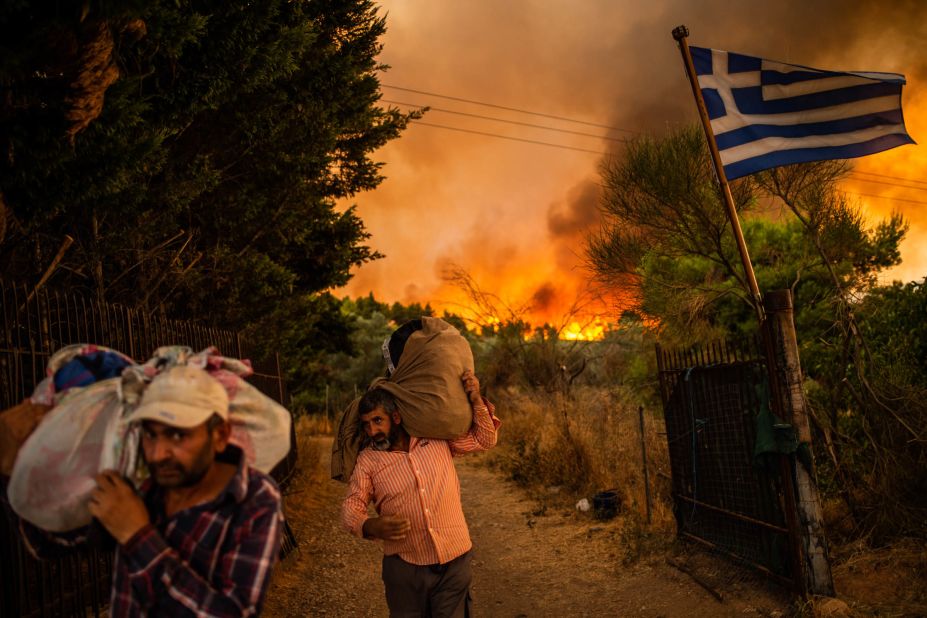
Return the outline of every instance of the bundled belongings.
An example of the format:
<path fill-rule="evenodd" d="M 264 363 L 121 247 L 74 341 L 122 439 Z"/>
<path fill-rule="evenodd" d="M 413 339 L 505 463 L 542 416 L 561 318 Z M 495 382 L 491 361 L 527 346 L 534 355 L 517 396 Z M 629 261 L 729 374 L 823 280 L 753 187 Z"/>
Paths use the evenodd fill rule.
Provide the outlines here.
<path fill-rule="evenodd" d="M 290 446 L 290 413 L 243 379 L 253 372 L 248 362 L 221 356 L 214 347 L 196 354 L 188 347 L 175 346 L 159 348 L 150 360 L 141 366 L 120 353 L 97 346 L 82 345 L 65 347 L 53 356 L 47 369 L 48 377 L 39 384 L 31 398 L 32 403 L 53 406 L 18 451 L 7 491 L 10 504 L 19 516 L 40 528 L 54 532 L 69 531 L 89 524 L 91 519 L 87 503 L 98 473 L 113 468 L 137 487 L 147 478 L 147 469 L 139 457 L 140 427 L 126 420 L 143 401 L 145 392 L 154 377 L 177 365 L 189 365 L 205 371 L 220 383 L 229 398 L 230 443 L 241 448 L 248 464 L 265 473 L 286 456 Z"/>
<path fill-rule="evenodd" d="M 405 429 L 411 436 L 441 439 L 454 439 L 466 433 L 472 424 L 472 409 L 460 379 L 465 370 L 474 371 L 473 356 L 468 342 L 453 326 L 438 318 L 424 317 L 405 324 L 398 329 L 384 342 L 383 349 L 388 368 L 388 378 L 376 378 L 368 388 L 380 388 L 394 396 Z M 359 426 L 358 398 L 348 406 L 341 418 L 332 451 L 331 478 L 346 482 L 350 479 L 357 455 L 363 445 L 365 437 Z"/>
<path fill-rule="evenodd" d="M 123 471 L 135 465 L 138 439 L 121 430 L 120 421 L 124 408 L 133 405 L 124 400 L 121 371 L 136 364 L 124 354 L 95 345 L 73 345 L 60 349 L 49 360 L 46 378 L 39 383 L 30 400 L 32 404 L 50 406 L 49 410 L 19 449 L 9 482 L 8 495 L 12 507 L 21 517 L 44 529 L 57 532 L 69 530 L 88 524 L 91 519 L 85 503 L 95 486 L 95 477 L 103 469 L 112 468 Z"/>
<path fill-rule="evenodd" d="M 222 356 L 214 346 L 197 353 L 185 346 L 167 346 L 158 349 L 145 366 L 161 371 L 178 364 L 192 365 L 204 369 L 226 389 L 229 397 L 229 419 L 231 426 L 230 444 L 241 447 L 248 465 L 268 474 L 287 454 L 291 447 L 291 413 L 244 379 L 254 373 L 249 361 Z"/>

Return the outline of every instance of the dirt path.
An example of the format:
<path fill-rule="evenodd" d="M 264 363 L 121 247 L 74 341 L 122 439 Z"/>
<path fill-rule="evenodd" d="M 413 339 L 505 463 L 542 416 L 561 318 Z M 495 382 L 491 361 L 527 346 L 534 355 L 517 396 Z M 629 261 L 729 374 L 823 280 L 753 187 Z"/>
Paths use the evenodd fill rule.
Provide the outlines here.
<path fill-rule="evenodd" d="M 664 552 L 643 556 L 628 567 L 622 562 L 636 540 L 629 538 L 619 519 L 601 522 L 567 508 L 541 508 L 525 492 L 480 464 L 478 456 L 458 460 L 464 509 L 474 543 L 474 615 L 479 616 L 517 617 L 554 616 L 784 616 L 788 601 L 767 586 L 745 585 L 726 590 L 724 602 L 718 601 L 686 575 L 666 564 Z M 299 541 L 299 550 L 278 566 L 265 606 L 265 616 L 387 616 L 380 573 L 380 546 L 351 537 L 341 530 L 337 519 L 345 485 L 326 479 L 330 439 L 311 439 L 301 453 L 303 467 L 287 500 L 287 515 Z M 311 469 L 306 464 L 312 460 L 319 464 Z"/>

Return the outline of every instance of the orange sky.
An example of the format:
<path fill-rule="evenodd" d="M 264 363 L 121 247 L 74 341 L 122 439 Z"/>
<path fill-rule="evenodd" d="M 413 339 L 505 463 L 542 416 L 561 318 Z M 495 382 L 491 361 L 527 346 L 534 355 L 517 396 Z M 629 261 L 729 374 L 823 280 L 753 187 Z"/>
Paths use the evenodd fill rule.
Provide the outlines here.
<path fill-rule="evenodd" d="M 382 301 L 427 302 L 456 310 L 467 300 L 459 289 L 441 278 L 450 264 L 465 269 L 483 290 L 496 295 L 512 307 L 531 305 L 530 320 L 559 322 L 585 286 L 589 274 L 583 267 L 584 236 L 597 225 L 597 165 L 616 141 L 548 131 L 441 112 L 437 108 L 621 139 L 642 131 L 658 134 L 695 118 L 694 106 L 671 29 L 685 23 L 691 31 L 690 43 L 821 68 L 901 72 L 909 79 L 902 98 L 908 129 L 916 141 L 927 143 L 927 3 L 919 1 L 884 3 L 799 1 L 768 3 L 717 1 L 524 0 L 519 2 L 396 0 L 381 3 L 388 20 L 381 61 L 392 67 L 381 76 L 383 100 L 433 106 L 423 122 L 556 144 L 589 151 L 568 150 L 416 124 L 376 154 L 387 178 L 376 191 L 355 196 L 354 202 L 372 237 L 369 244 L 387 257 L 357 269 L 350 284 L 336 293 L 362 296 L 371 291 Z M 927 274 L 927 191 L 854 180 L 845 187 L 849 192 L 918 201 L 924 204 L 858 196 L 866 212 L 876 218 L 895 210 L 907 216 L 912 228 L 902 248 L 903 263 L 888 278 L 921 279 Z M 857 170 L 927 181 L 927 146 L 907 146 L 855 161 Z M 621 129 L 610 130 L 399 90 L 389 85 L 563 117 Z"/>

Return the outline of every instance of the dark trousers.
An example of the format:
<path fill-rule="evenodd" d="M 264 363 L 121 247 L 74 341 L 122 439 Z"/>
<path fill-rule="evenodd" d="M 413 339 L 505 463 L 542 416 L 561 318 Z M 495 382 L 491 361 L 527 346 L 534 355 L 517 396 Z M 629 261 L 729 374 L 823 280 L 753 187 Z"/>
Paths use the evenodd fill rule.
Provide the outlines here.
<path fill-rule="evenodd" d="M 383 556 L 382 577 L 385 585 L 387 602 L 391 618 L 469 618 L 470 614 L 471 553 L 469 551 L 444 565 L 416 565 L 408 563 L 397 556 Z"/>

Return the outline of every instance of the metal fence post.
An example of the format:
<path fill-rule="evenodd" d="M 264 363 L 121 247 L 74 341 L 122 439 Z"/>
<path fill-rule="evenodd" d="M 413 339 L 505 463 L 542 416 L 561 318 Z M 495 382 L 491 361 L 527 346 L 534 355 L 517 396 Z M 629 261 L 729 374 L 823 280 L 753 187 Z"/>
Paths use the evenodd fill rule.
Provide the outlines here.
<path fill-rule="evenodd" d="M 650 524 L 652 519 L 651 508 L 651 499 L 649 483 L 649 477 L 647 463 L 647 458 L 645 432 L 644 419 L 644 407 L 640 405 L 638 409 L 639 415 L 639 421 L 641 445 L 642 463 L 643 476 L 645 492 L 646 508 L 647 523 Z"/>

